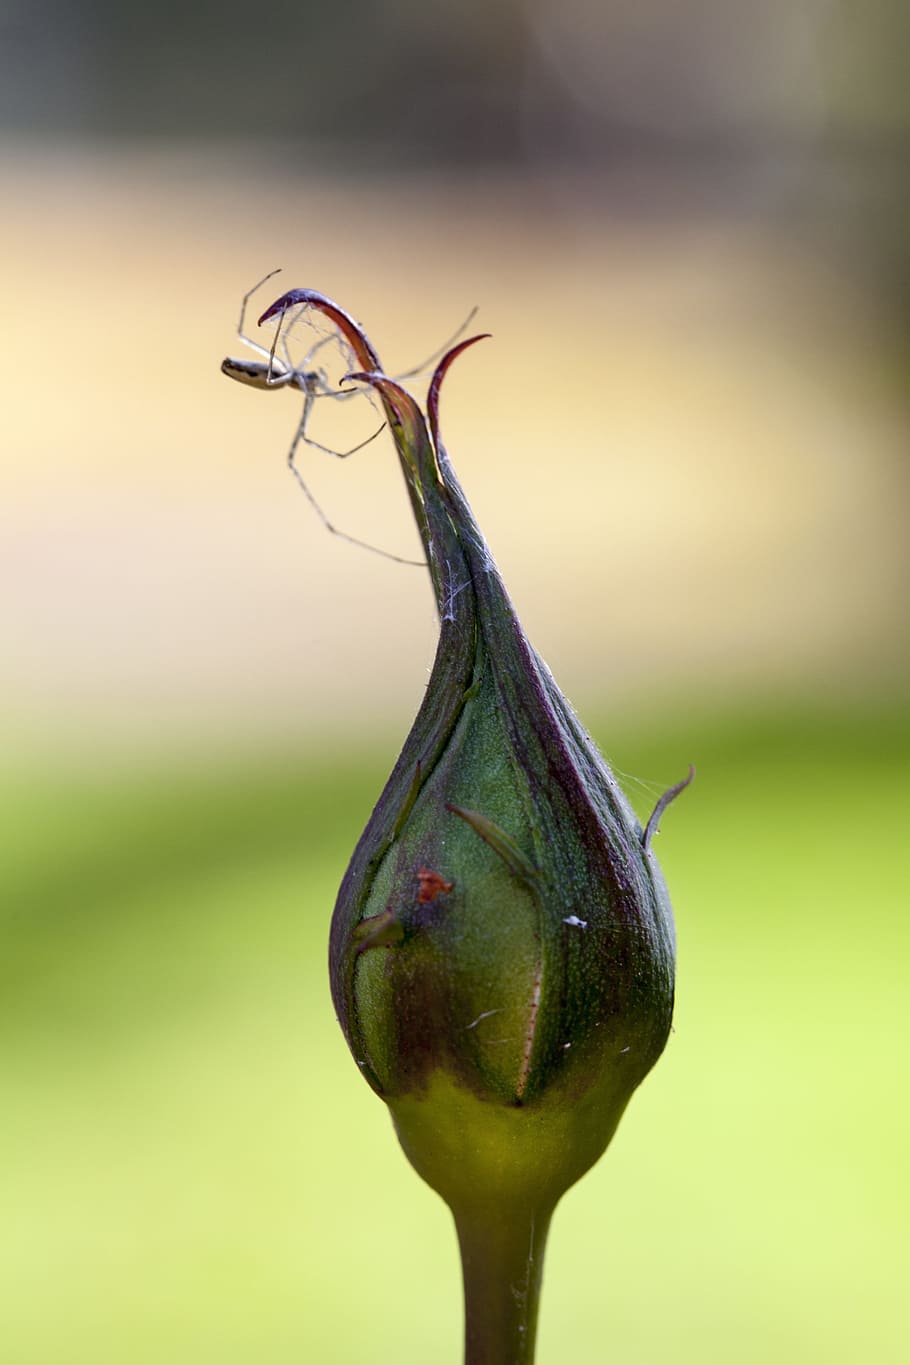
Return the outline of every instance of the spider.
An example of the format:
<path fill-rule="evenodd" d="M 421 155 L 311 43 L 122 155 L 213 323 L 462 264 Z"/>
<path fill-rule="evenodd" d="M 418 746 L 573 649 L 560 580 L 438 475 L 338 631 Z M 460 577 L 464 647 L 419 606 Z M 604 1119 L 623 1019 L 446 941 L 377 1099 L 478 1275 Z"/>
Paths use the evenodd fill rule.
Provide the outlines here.
<path fill-rule="evenodd" d="M 283 388 L 295 389 L 304 395 L 303 409 L 287 455 L 287 465 L 304 494 L 327 530 L 342 539 L 397 562 L 425 567 L 425 562 L 405 559 L 350 535 L 332 524 L 306 483 L 296 463 L 297 452 L 301 443 L 340 459 L 345 459 L 369 445 L 385 429 L 385 421 L 370 435 L 347 450 L 339 451 L 322 444 L 307 434 L 307 427 L 316 398 L 327 397 L 340 402 L 362 394 L 364 390 L 357 388 L 342 390 L 332 386 L 325 371 L 314 366 L 314 359 L 323 347 L 338 340 L 334 334 L 325 335 L 311 347 L 298 365 L 294 363 L 288 342 L 288 328 L 280 326 L 271 348 L 266 348 L 244 331 L 248 301 L 279 270 L 272 270 L 243 296 L 237 330 L 237 337 L 262 359 L 250 360 L 227 357 L 221 363 L 221 371 L 232 379 L 257 389 L 268 390 Z M 438 350 L 418 365 L 394 377 L 397 382 L 419 375 L 448 350 L 452 344 L 466 329 L 476 312 L 474 308 L 453 336 Z"/>

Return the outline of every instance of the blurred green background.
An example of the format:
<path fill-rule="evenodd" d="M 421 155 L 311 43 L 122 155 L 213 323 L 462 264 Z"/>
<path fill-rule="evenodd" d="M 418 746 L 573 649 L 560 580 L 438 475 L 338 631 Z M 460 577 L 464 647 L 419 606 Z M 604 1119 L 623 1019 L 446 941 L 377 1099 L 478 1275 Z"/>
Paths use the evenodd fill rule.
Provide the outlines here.
<path fill-rule="evenodd" d="M 658 847 L 677 910 L 681 958 L 676 1033 L 601 1164 L 563 1201 L 548 1249 L 539 1362 L 896 1363 L 906 1359 L 908 815 L 908 177 L 907 9 L 895 3 L 613 3 L 298 6 L 65 4 L 44 2 L 0 14 L 4 432 L 0 464 L 0 609 L 2 613 L 0 841 L 0 1353 L 5 1365 L 134 1365 L 460 1360 L 459 1270 L 448 1212 L 406 1167 L 384 1111 L 359 1078 L 332 1016 L 324 963 L 335 887 L 422 696 L 435 639 L 431 597 L 422 573 L 360 552 L 325 533 L 282 467 L 298 402 L 232 386 L 219 373 L 245 289 L 278 264 L 277 283 L 322 288 L 360 317 L 392 373 L 430 353 L 476 304 L 492 339 L 459 362 L 442 402 L 446 441 L 530 634 L 619 772 L 641 814 L 695 761 L 698 782 L 665 817 Z M 306 454 L 305 473 L 335 524 L 400 554 L 416 546 L 390 447 L 382 438 L 349 462 Z M 355 406 L 318 413 L 314 434 L 330 442 L 372 420 Z"/>

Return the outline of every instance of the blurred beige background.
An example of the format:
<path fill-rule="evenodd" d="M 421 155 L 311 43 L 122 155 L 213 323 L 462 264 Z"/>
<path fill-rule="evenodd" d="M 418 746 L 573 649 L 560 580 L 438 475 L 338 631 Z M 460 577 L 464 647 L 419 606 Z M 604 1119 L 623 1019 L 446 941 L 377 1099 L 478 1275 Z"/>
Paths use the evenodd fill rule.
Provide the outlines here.
<path fill-rule="evenodd" d="M 287 175 L 282 167 L 154 148 L 5 148 L 2 171 L 7 205 L 0 227 L 8 324 L 0 339 L 6 393 L 0 545 L 4 630 L 3 707 L 9 744 L 275 742 L 290 734 L 368 731 L 378 718 L 399 730 L 412 712 L 435 640 L 431 596 L 420 572 L 357 550 L 325 533 L 283 466 L 301 404 L 297 393 L 262 394 L 231 383 L 218 372 L 221 355 L 243 353 L 234 333 L 241 294 L 276 263 L 286 269 L 253 303 L 300 283 L 323 289 L 361 319 L 391 373 L 409 366 L 441 344 L 474 303 L 492 339 L 463 359 L 446 384 L 443 418 L 447 443 L 533 639 L 581 706 L 614 699 L 646 709 L 671 695 L 721 707 L 740 696 L 779 694 L 834 702 L 868 685 L 889 692 L 904 678 L 908 403 L 904 338 L 894 314 L 825 247 L 757 217 L 696 213 L 684 204 L 630 213 L 628 181 L 598 186 L 563 171 L 431 177 Z M 389 441 L 383 436 L 345 463 L 306 450 L 305 474 L 336 525 L 400 554 L 417 548 Z M 324 402 L 311 430 L 331 443 L 336 415 Z"/>

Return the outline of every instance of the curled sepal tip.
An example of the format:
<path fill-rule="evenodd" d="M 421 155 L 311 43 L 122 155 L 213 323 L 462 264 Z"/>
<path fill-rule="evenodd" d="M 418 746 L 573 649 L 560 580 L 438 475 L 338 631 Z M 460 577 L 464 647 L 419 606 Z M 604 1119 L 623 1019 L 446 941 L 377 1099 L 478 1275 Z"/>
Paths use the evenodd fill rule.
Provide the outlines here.
<path fill-rule="evenodd" d="M 360 365 L 367 371 L 381 371 L 379 357 L 369 341 L 362 326 L 346 311 L 327 296 L 315 290 L 306 288 L 295 288 L 283 294 L 262 313 L 258 320 L 259 325 L 276 316 L 283 317 L 294 306 L 310 307 L 326 316 L 339 330 L 350 345 Z"/>
<path fill-rule="evenodd" d="M 690 763 L 687 776 L 667 789 L 657 801 L 644 829 L 642 835 L 642 846 L 645 851 L 649 849 L 652 839 L 658 832 L 660 819 L 667 808 L 693 781 L 695 777 L 695 766 Z"/>
<path fill-rule="evenodd" d="M 360 382 L 372 387 L 382 398 L 393 426 L 398 428 L 411 448 L 419 444 L 424 425 L 423 417 L 415 400 L 398 382 L 385 375 L 379 368 L 351 372 L 343 376 L 341 383 Z"/>
<path fill-rule="evenodd" d="M 481 340 L 489 338 L 491 334 L 485 333 L 467 338 L 450 349 L 439 362 L 434 372 L 429 386 L 427 400 L 427 412 L 434 446 L 439 446 L 439 399 L 442 382 L 452 363 L 465 350 Z"/>

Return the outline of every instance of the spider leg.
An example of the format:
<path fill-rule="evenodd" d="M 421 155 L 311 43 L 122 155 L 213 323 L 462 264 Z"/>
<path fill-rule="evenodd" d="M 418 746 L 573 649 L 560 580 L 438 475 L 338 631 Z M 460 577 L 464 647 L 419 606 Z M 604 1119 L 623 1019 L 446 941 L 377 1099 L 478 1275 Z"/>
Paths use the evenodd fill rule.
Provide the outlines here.
<path fill-rule="evenodd" d="M 286 314 L 282 314 L 280 319 L 272 349 L 272 356 L 274 357 L 275 346 L 280 338 L 283 361 L 289 373 L 294 374 L 299 372 L 302 367 L 296 366 L 291 355 L 289 341 L 289 334 L 292 328 L 292 324 L 285 326 Z"/>
<path fill-rule="evenodd" d="M 281 335 L 285 314 L 283 311 L 279 317 L 278 324 L 272 343 L 271 347 L 267 353 L 268 359 L 268 368 L 266 378 L 266 383 L 270 385 L 275 382 L 274 377 L 276 366 L 276 359 L 275 354 L 277 345 Z M 291 365 L 289 369 L 292 374 L 294 369 Z M 278 364 L 279 368 L 283 362 L 279 360 Z M 285 351 L 287 354 L 287 347 L 285 342 Z"/>
<path fill-rule="evenodd" d="M 324 396 L 335 396 L 330 390 L 327 395 L 308 387 L 303 390 L 305 395 L 303 413 L 288 458 L 288 462 L 296 472 L 294 462 L 298 445 L 302 443 L 338 459 L 345 459 L 363 449 L 379 436 L 386 426 L 385 421 L 370 435 L 345 451 L 338 451 L 319 442 L 308 435 L 306 430 L 313 406 L 317 398 Z"/>
<path fill-rule="evenodd" d="M 304 385 L 297 385 L 315 397 L 326 397 L 338 401 L 345 401 L 358 396 L 369 398 L 372 404 L 373 394 L 361 385 L 345 389 L 331 387 L 324 370 L 317 367 L 313 369 L 313 359 L 321 349 L 330 344 L 340 342 L 339 335 L 330 333 L 317 340 L 295 368 L 297 372 L 304 380 Z M 353 357 L 349 355 L 344 358 L 353 363 Z"/>
<path fill-rule="evenodd" d="M 345 459 L 363 449 L 378 437 L 385 428 L 387 423 L 383 422 L 372 434 L 346 451 L 342 452 L 326 446 L 307 436 L 301 427 L 299 437 L 303 443 L 315 449 L 339 459 Z M 307 401 L 311 401 L 314 395 L 308 395 Z"/>
<path fill-rule="evenodd" d="M 276 268 L 267 274 L 243 296 L 237 330 L 237 337 L 253 350 L 265 358 L 269 358 L 270 351 L 245 333 L 244 329 L 247 306 L 250 299 L 266 282 L 276 274 L 280 272 L 280 268 Z"/>
<path fill-rule="evenodd" d="M 332 534 L 349 543 L 363 548 L 394 562 L 422 567 L 426 567 L 425 561 L 416 561 L 395 555 L 347 533 L 334 526 L 328 518 L 303 478 L 296 464 L 296 454 L 300 441 L 332 455 L 338 454 L 310 440 L 305 435 L 306 424 L 316 396 L 308 392 L 305 395 L 303 412 L 288 453 L 287 464 L 290 471 L 325 528 Z M 359 449 L 374 437 L 370 438 L 354 449 Z M 347 454 L 355 453 L 350 450 Z"/>
<path fill-rule="evenodd" d="M 476 305 L 470 312 L 461 325 L 445 343 L 419 364 L 393 377 L 396 382 L 417 376 L 431 367 L 445 354 L 466 330 L 475 316 L 478 310 Z"/>
<path fill-rule="evenodd" d="M 329 334 L 316 343 L 306 355 L 298 372 L 298 387 L 302 389 L 306 396 L 304 411 L 300 426 L 298 439 L 315 449 L 339 459 L 345 459 L 363 449 L 380 435 L 387 425 L 383 420 L 373 433 L 344 452 L 324 445 L 306 434 L 306 427 L 314 399 L 325 397 L 341 402 L 358 396 L 365 397 L 374 406 L 373 393 L 358 386 L 346 390 L 329 388 L 323 372 L 306 369 L 319 349 L 337 338 Z"/>

